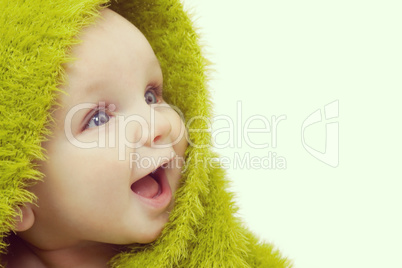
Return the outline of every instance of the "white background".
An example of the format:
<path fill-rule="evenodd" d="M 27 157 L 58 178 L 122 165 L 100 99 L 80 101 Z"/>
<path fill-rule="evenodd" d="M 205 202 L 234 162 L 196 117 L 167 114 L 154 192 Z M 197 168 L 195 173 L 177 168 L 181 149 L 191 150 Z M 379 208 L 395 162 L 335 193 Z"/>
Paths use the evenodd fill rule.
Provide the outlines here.
<path fill-rule="evenodd" d="M 204 49 L 204 54 L 213 64 L 214 71 L 209 84 L 213 99 L 215 115 L 226 115 L 233 119 L 235 130 L 232 138 L 227 131 L 216 135 L 216 142 L 221 145 L 234 138 L 234 147 L 215 150 L 233 162 L 227 166 L 229 177 L 233 182 L 231 190 L 236 192 L 239 213 L 251 230 L 263 239 L 273 243 L 287 256 L 293 260 L 296 268 L 363 267 L 402 267 L 402 219 L 401 215 L 402 195 L 402 175 L 400 164 L 402 147 L 401 106 L 402 72 L 402 21 L 400 1 L 267 1 L 259 0 L 241 1 L 183 0 L 186 10 L 191 11 Z M 301 141 L 302 122 L 317 109 L 321 109 L 324 117 L 324 106 L 334 101 L 339 101 L 339 117 L 312 125 L 305 132 L 305 143 L 319 151 L 325 151 L 325 123 L 339 122 L 339 165 L 334 168 L 316 159 L 305 150 Z M 278 123 L 276 149 L 271 145 L 272 133 L 250 133 L 248 139 L 255 144 L 269 143 L 269 148 L 255 149 L 247 144 L 244 135 L 238 135 L 238 129 L 244 129 L 245 120 L 259 114 L 271 123 L 271 117 L 285 115 L 286 119 Z M 286 168 L 235 167 L 235 154 L 242 158 L 248 153 L 258 161 L 270 153 L 286 160 Z M 214 131 L 229 127 L 228 123 L 218 119 L 214 124 Z M 263 129 L 264 123 L 260 120 L 254 120 L 250 127 Z M 238 118 L 240 100 L 242 119 Z"/>

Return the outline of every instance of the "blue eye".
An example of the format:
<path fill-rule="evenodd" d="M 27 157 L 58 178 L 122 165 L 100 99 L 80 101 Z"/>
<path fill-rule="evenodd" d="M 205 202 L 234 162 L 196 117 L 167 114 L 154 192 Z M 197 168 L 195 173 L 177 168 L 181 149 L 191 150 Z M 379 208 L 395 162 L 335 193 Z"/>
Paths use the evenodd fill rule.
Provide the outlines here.
<path fill-rule="evenodd" d="M 156 94 L 151 90 L 147 90 L 144 96 L 145 100 L 147 104 L 153 104 L 158 103 L 158 98 Z"/>
<path fill-rule="evenodd" d="M 108 122 L 109 121 L 109 117 L 106 113 L 105 111 L 97 111 L 92 117 L 88 123 L 86 127 L 88 128 L 95 127 L 102 125 Z"/>

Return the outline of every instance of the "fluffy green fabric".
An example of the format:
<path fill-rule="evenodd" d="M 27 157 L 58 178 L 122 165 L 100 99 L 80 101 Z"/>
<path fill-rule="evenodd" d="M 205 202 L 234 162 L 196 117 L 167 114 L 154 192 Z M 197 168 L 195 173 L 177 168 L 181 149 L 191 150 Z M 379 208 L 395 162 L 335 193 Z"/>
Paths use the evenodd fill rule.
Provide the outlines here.
<path fill-rule="evenodd" d="M 212 106 L 206 86 L 208 63 L 201 53 L 197 35 L 179 0 L 121 0 L 110 3 L 105 0 L 11 0 L 0 0 L 0 193 L 0 250 L 5 253 L 7 246 L 4 239 L 13 229 L 13 218 L 19 214 L 15 208 L 25 202 L 35 202 L 35 196 L 24 188 L 43 178 L 43 174 L 35 170 L 34 159 L 46 159 L 46 155 L 40 144 L 50 132 L 49 127 L 52 122 L 51 108 L 55 106 L 58 87 L 66 78 L 61 64 L 72 60 L 68 55 L 68 49 L 80 41 L 73 38 L 84 27 L 94 22 L 105 3 L 138 27 L 148 39 L 160 61 L 164 75 L 164 97 L 167 102 L 179 107 L 189 128 L 189 139 L 191 144 L 186 151 L 186 169 L 183 175 L 182 185 L 176 194 L 176 205 L 162 234 L 155 242 L 145 245 L 133 244 L 128 251 L 120 254 L 110 261 L 111 267 L 291 267 L 290 262 L 273 249 L 272 245 L 258 241 L 257 237 L 247 230 L 234 215 L 237 209 L 233 201 L 233 194 L 226 190 L 228 182 L 224 170 L 216 165 L 211 165 L 210 160 L 218 156 L 210 149 L 211 135 L 208 131 L 190 131 L 194 129 L 208 129 L 207 121 L 198 118 L 211 118 Z"/>

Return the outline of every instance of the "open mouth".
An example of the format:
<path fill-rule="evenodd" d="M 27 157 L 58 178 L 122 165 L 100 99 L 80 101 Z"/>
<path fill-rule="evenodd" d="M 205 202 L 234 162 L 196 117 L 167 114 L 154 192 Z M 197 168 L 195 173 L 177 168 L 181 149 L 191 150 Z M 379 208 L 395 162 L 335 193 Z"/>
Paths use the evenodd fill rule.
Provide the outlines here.
<path fill-rule="evenodd" d="M 160 167 L 133 183 L 131 186 L 132 191 L 137 194 L 143 197 L 151 199 L 157 198 L 162 193 L 162 189 L 161 174 L 164 171 L 162 167 Z"/>

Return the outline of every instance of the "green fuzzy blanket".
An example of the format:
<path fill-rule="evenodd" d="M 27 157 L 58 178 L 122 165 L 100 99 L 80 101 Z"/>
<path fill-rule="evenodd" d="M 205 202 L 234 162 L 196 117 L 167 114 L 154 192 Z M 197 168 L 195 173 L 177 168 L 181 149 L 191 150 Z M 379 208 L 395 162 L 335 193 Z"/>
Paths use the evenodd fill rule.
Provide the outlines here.
<path fill-rule="evenodd" d="M 186 120 L 198 117 L 211 118 L 212 106 L 206 85 L 209 62 L 202 56 L 197 34 L 179 0 L 122 0 L 110 2 L 103 0 L 0 0 L 0 251 L 4 253 L 7 249 L 6 237 L 13 231 L 13 219 L 18 215 L 15 208 L 26 202 L 35 202 L 37 198 L 25 188 L 42 179 L 44 175 L 37 171 L 32 162 L 36 159 L 46 160 L 45 152 L 40 145 L 46 135 L 50 134 L 48 129 L 52 119 L 48 111 L 55 103 L 55 97 L 65 76 L 62 64 L 72 60 L 68 57 L 67 49 L 80 41 L 74 38 L 84 26 L 94 23 L 100 9 L 106 5 L 136 25 L 148 39 L 160 61 L 164 76 L 164 100 L 180 108 Z M 259 241 L 234 215 L 237 209 L 233 200 L 233 194 L 227 191 L 228 182 L 224 170 L 216 165 L 210 165 L 210 160 L 219 157 L 210 149 L 211 137 L 206 120 L 194 120 L 188 125 L 191 144 L 186 151 L 186 167 L 181 185 L 175 196 L 176 204 L 160 237 L 152 243 L 130 245 L 130 250 L 119 254 L 109 262 L 112 267 L 291 267 L 291 262 L 274 250 L 272 245 Z M 190 131 L 193 127 L 204 131 Z"/>

